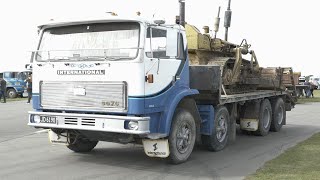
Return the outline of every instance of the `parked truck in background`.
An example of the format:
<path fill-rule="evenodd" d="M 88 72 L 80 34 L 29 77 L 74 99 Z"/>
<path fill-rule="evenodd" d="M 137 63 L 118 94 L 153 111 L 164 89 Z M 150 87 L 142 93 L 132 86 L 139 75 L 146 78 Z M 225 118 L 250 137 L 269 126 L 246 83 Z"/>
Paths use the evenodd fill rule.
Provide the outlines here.
<path fill-rule="evenodd" d="M 26 89 L 26 82 L 24 81 L 26 78 L 29 71 L 25 70 L 27 71 L 6 71 L 0 72 L 1 77 L 6 81 L 6 96 L 9 98 L 15 98 L 19 96 L 22 97 Z"/>
<path fill-rule="evenodd" d="M 311 82 L 313 86 L 314 84 L 314 89 L 320 89 L 320 77 L 318 76 L 311 76 L 309 80 L 310 84 Z"/>
<path fill-rule="evenodd" d="M 302 96 L 307 96 L 307 92 L 312 88 L 313 89 L 319 89 L 319 78 L 318 78 L 314 76 L 310 76 L 306 78 L 305 76 L 301 76 L 301 72 L 292 72 L 292 69 L 290 68 L 284 68 L 285 70 L 282 77 L 284 86 L 290 91 L 292 92 L 295 91 L 296 93 L 296 97 L 298 98 Z"/>
<path fill-rule="evenodd" d="M 245 40 L 239 45 L 205 34 L 200 33 L 194 26 L 184 23 L 184 2 L 180 2 L 180 15 L 176 24 L 170 25 L 161 20 L 149 21 L 139 17 L 129 18 L 121 18 L 117 16 L 104 17 L 99 19 L 82 19 L 78 21 L 52 22 L 40 26 L 40 39 L 37 51 L 33 53 L 32 61 L 33 77 L 33 111 L 29 112 L 29 126 L 49 129 L 50 142 L 58 144 L 66 144 L 68 148 L 75 152 L 89 152 L 101 141 L 143 144 L 146 156 L 167 158 L 174 164 L 186 162 L 196 144 L 203 144 L 211 151 L 219 151 L 236 138 L 236 124 L 239 124 L 242 130 L 251 132 L 256 135 L 265 136 L 270 131 L 280 131 L 281 127 L 286 124 L 286 111 L 290 111 L 295 106 L 291 93 L 285 90 L 281 79 L 283 68 L 260 68 L 255 54 Z M 251 60 L 243 59 L 242 54 L 251 55 Z M 225 15 L 231 18 L 230 6 Z M 226 29 L 230 27 L 226 22 Z"/>

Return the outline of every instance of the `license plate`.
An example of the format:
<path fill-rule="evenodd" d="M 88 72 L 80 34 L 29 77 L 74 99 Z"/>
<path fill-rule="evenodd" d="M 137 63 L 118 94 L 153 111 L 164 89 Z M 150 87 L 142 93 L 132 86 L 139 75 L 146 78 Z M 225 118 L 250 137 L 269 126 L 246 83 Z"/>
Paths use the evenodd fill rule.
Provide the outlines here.
<path fill-rule="evenodd" d="M 50 116 L 49 116 L 40 116 L 40 123 L 43 123 L 56 124 L 56 120 L 57 122 L 56 117 Z"/>

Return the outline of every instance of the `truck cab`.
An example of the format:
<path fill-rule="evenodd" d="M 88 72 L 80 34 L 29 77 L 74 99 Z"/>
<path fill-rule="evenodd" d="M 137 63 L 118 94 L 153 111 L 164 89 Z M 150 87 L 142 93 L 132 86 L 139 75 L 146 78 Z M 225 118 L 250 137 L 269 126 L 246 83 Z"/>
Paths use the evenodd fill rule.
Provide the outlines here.
<path fill-rule="evenodd" d="M 39 26 L 40 30 L 40 39 L 37 50 L 33 54 L 32 60 L 33 76 L 33 105 L 34 111 L 29 112 L 29 125 L 40 128 L 50 128 L 52 132 L 59 135 L 63 133 L 68 134 L 68 142 L 73 141 L 79 135 L 88 142 L 96 142 L 100 140 L 124 143 L 135 142 L 141 142 L 141 139 L 163 139 L 169 136 L 171 125 L 171 120 L 179 103 L 185 98 L 199 92 L 189 88 L 189 68 L 187 58 L 187 50 L 185 30 L 181 25 L 164 25 L 161 21 L 157 23 L 139 19 L 122 19 L 118 17 L 113 17 L 109 19 L 98 19 L 81 21 L 55 22 Z M 166 148 L 162 156 L 170 156 Z M 169 141 L 165 140 L 164 145 Z"/>
<path fill-rule="evenodd" d="M 6 81 L 6 94 L 8 98 L 15 98 L 18 96 L 22 97 L 26 87 L 26 83 L 24 80 L 26 79 L 28 71 L 4 71 L 0 73 L 5 81 Z"/>

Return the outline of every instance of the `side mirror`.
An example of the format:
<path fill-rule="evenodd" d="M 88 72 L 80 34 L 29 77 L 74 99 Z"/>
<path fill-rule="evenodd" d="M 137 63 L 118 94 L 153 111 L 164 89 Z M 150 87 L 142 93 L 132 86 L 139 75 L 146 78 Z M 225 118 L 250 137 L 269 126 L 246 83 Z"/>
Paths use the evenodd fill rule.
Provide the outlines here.
<path fill-rule="evenodd" d="M 30 70 L 32 70 L 32 64 L 25 64 L 25 69 Z"/>
<path fill-rule="evenodd" d="M 177 57 L 178 45 L 177 36 L 178 38 L 178 32 L 174 29 L 167 29 L 167 33 L 166 37 L 167 35 L 166 48 L 166 56 L 171 57 Z"/>
<path fill-rule="evenodd" d="M 30 61 L 30 63 L 32 63 L 36 52 L 33 51 L 31 54 Z M 37 51 L 37 53 L 38 53 L 38 52 Z"/>

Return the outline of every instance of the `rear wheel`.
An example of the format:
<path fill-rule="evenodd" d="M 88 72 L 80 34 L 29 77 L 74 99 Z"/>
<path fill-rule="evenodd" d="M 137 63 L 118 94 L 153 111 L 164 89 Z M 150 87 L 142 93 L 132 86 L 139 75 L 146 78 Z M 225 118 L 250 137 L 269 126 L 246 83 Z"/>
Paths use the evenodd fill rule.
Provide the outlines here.
<path fill-rule="evenodd" d="M 17 93 L 15 89 L 10 88 L 10 89 L 7 90 L 7 97 L 10 98 L 16 98 L 17 97 Z"/>
<path fill-rule="evenodd" d="M 69 141 L 67 147 L 71 150 L 75 152 L 89 152 L 97 145 L 98 141 L 91 141 L 86 139 L 69 136 Z"/>
<path fill-rule="evenodd" d="M 262 136 L 266 136 L 268 133 L 270 129 L 272 117 L 272 110 L 270 102 L 268 99 L 264 99 L 260 106 L 259 119 L 259 121 L 258 130 L 254 132 L 256 136 L 257 135 Z"/>
<path fill-rule="evenodd" d="M 214 127 L 210 136 L 203 136 L 204 143 L 210 151 L 219 151 L 223 149 L 227 144 L 228 139 L 229 129 L 230 120 L 229 113 L 226 107 L 222 106 L 216 109 L 215 112 Z"/>
<path fill-rule="evenodd" d="M 284 102 L 282 98 L 278 98 L 277 100 L 272 103 L 272 112 L 273 112 L 271 125 L 270 130 L 276 132 L 280 131 L 280 130 L 282 127 L 284 120 L 285 122 L 286 117 L 286 113 L 285 106 Z"/>
<path fill-rule="evenodd" d="M 196 128 L 195 121 L 191 113 L 187 110 L 178 108 L 175 113 L 172 123 L 172 125 L 169 137 L 169 146 L 170 154 L 169 159 L 171 163 L 176 164 L 182 163 L 186 161 L 189 157 L 193 149 L 195 143 L 196 135 Z"/>

